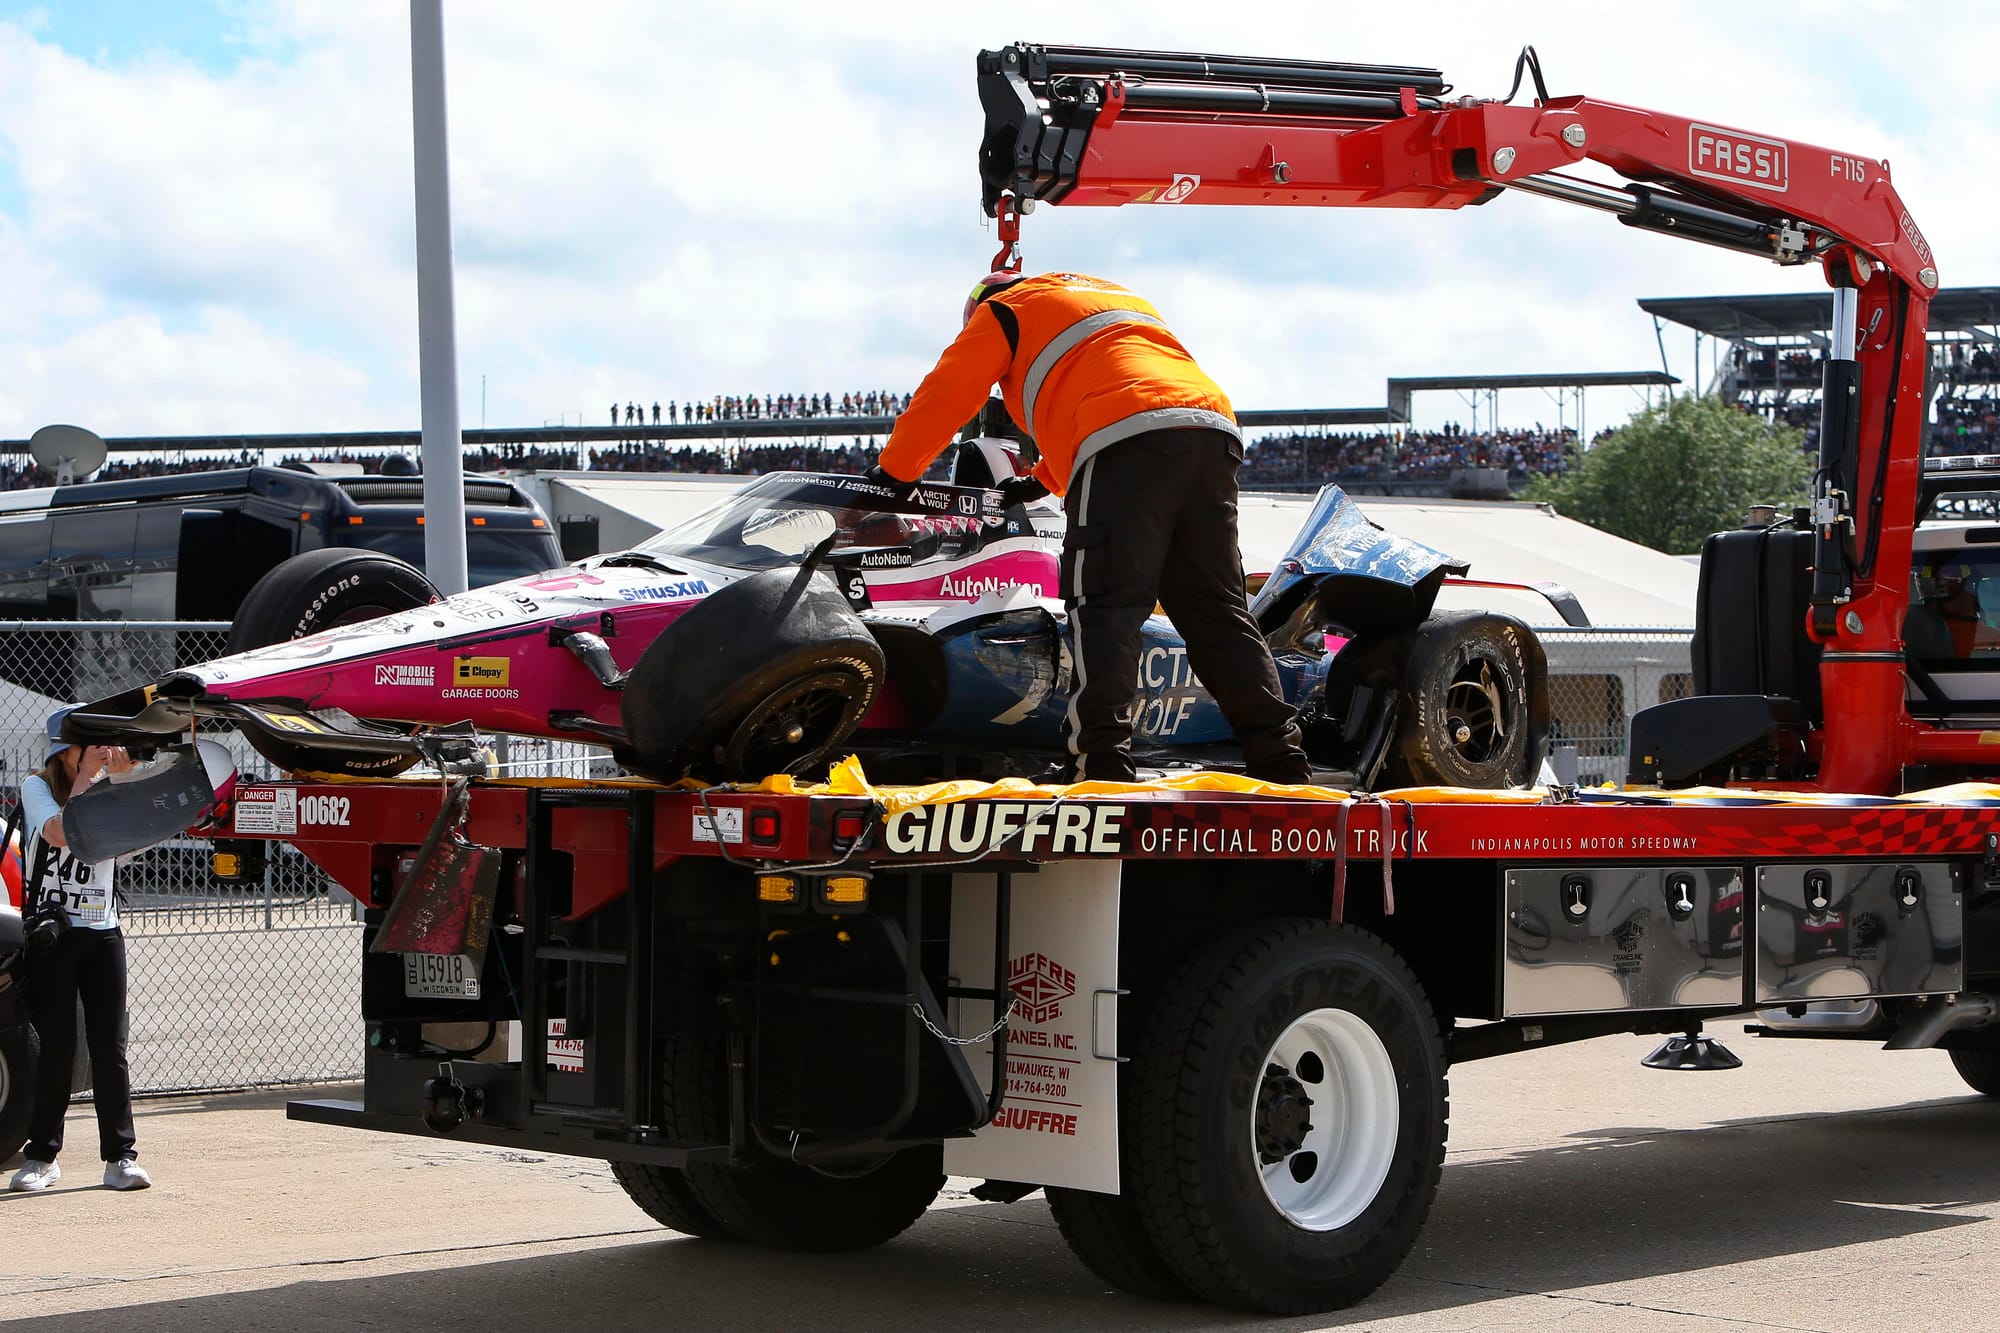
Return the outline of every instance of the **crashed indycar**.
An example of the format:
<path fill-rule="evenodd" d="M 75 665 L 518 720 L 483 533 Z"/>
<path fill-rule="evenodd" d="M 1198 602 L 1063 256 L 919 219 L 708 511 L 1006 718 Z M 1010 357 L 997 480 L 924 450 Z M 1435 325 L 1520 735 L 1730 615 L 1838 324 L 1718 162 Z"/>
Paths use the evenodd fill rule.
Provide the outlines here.
<path fill-rule="evenodd" d="M 606 744 L 624 766 L 655 779 L 746 780 L 777 773 L 813 774 L 851 750 L 892 781 L 1031 773 L 1059 756 L 1071 670 L 1058 580 L 1063 521 L 1053 502 L 1007 508 L 991 485 L 1015 471 L 1010 446 L 979 440 L 961 445 L 954 484 L 922 484 L 907 498 L 859 477 L 800 473 L 766 475 L 719 505 L 627 552 L 589 558 L 547 573 L 442 599 L 414 567 L 372 551 L 322 550 L 296 557 L 253 588 L 234 623 L 228 655 L 79 709 L 66 724 L 74 740 L 156 747 L 176 744 L 203 718 L 233 723 L 263 756 L 284 769 L 373 777 L 476 754 L 482 733 L 507 733 Z M 1328 486 L 1252 603 L 1316 769 L 1353 786 L 1506 786 L 1534 776 L 1548 730 L 1544 659 L 1531 629 L 1511 616 L 1431 610 L 1440 585 L 1464 564 L 1374 526 L 1337 487 Z M 1232 767 L 1230 732 L 1167 618 L 1150 619 L 1139 669 L 1134 757 L 1151 766 Z"/>

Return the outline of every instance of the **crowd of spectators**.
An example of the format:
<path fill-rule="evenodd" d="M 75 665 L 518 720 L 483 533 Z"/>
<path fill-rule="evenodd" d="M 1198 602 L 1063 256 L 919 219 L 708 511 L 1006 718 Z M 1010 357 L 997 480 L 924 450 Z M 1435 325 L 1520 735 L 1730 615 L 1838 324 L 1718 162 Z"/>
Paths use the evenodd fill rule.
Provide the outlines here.
<path fill-rule="evenodd" d="M 1239 478 L 1243 486 L 1302 485 L 1334 481 L 1346 482 L 1448 479 L 1451 473 L 1462 469 L 1495 468 L 1505 470 L 1512 484 L 1565 470 L 1574 455 L 1577 439 L 1574 430 L 1542 428 L 1470 433 L 1453 424 L 1436 431 L 1368 431 L 1343 433 L 1305 432 L 1265 436 L 1251 442 Z"/>
<path fill-rule="evenodd" d="M 1958 455 L 2000 453 L 2000 400 L 1988 398 L 1979 400 L 1959 399 L 1938 404 L 1935 423 L 1930 434 L 1928 453 L 1932 455 Z"/>
<path fill-rule="evenodd" d="M 1801 348 L 1782 350 L 1775 347 L 1738 344 L 1733 349 L 1732 356 L 1739 389 L 1811 388 L 1821 383 L 1824 360 L 1822 353 Z"/>
<path fill-rule="evenodd" d="M 804 394 L 714 395 L 707 401 L 652 401 L 648 423 L 646 403 L 634 400 L 609 405 L 612 425 L 680 425 L 742 420 L 775 420 L 835 417 L 894 417 L 908 408 L 910 395 L 878 390 L 846 392 L 837 398 L 829 392 Z"/>
<path fill-rule="evenodd" d="M 608 471 L 732 475 L 757 475 L 777 471 L 802 471 L 861 474 L 874 464 L 879 447 L 858 438 L 850 445 L 789 443 L 745 445 L 732 449 L 629 444 L 590 452 L 590 469 Z"/>
<path fill-rule="evenodd" d="M 1563 470 L 1575 452 L 1575 432 L 1542 428 L 1473 433 L 1448 425 L 1437 431 L 1296 432 L 1263 436 L 1249 441 L 1240 480 L 1244 486 L 1307 486 L 1327 482 L 1442 480 L 1462 468 L 1503 468 L 1512 483 Z M 842 445 L 829 440 L 728 445 L 627 442 L 588 450 L 587 468 L 604 471 L 736 475 L 798 470 L 859 474 L 874 464 L 881 438 L 869 435 Z M 486 472 L 571 469 L 578 465 L 574 447 L 514 445 L 469 447 L 464 454 L 467 471 Z M 177 474 L 253 465 L 262 461 L 247 450 L 239 455 L 114 458 L 92 480 Z M 417 463 L 405 453 L 339 453 L 286 456 L 279 463 L 357 464 L 365 474 L 416 475 Z M 54 485 L 54 477 L 25 459 L 0 462 L 0 491 Z"/>
<path fill-rule="evenodd" d="M 1946 359 L 1952 378 L 1962 383 L 2000 383 L 2000 354 L 1991 346 L 1984 344 L 1970 346 L 1963 342 L 1953 342 L 1942 355 Z"/>
<path fill-rule="evenodd" d="M 166 476 L 250 466 L 256 461 L 248 450 L 238 455 L 112 458 L 88 480 L 107 481 L 138 477 Z M 57 485 L 57 476 L 24 457 L 0 461 L 0 491 L 12 491 Z"/>

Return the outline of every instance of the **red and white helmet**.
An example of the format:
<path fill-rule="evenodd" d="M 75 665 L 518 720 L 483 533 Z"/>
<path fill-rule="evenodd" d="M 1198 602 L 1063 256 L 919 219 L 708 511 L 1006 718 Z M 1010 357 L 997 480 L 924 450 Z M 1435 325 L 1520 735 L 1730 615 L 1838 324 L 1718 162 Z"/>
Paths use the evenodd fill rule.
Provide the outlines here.
<path fill-rule="evenodd" d="M 1024 279 L 1028 275 L 1018 270 L 998 270 L 983 277 L 975 284 L 967 298 L 963 312 L 962 324 L 969 323 L 979 304 L 995 293 Z"/>

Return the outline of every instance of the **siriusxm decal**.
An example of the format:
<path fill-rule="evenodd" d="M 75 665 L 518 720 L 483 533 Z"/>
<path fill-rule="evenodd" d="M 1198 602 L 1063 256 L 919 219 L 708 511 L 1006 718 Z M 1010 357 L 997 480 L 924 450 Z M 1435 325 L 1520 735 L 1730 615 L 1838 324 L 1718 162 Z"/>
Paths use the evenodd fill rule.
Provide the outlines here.
<path fill-rule="evenodd" d="M 665 601 L 678 600 L 707 594 L 711 590 L 704 580 L 686 580 L 677 582 L 646 586 L 621 588 L 618 593 L 622 599 L 628 601 Z"/>

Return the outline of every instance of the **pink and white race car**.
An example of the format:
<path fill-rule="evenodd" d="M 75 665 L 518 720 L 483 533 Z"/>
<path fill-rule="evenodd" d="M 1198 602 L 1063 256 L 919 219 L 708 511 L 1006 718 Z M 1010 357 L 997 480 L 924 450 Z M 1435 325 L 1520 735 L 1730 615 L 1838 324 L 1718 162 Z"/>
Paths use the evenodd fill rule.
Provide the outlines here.
<path fill-rule="evenodd" d="M 753 779 L 777 772 L 811 773 L 845 750 L 863 751 L 873 773 L 894 779 L 1033 771 L 1056 757 L 1071 671 L 1057 577 L 1063 520 L 1052 503 L 1007 508 L 989 484 L 923 484 L 906 498 L 857 476 L 773 474 L 635 549 L 442 599 L 414 567 L 373 552 L 312 551 L 271 572 L 244 601 L 226 655 L 76 711 L 66 725 L 78 740 L 170 745 L 204 716 L 233 722 L 265 757 L 287 769 L 369 775 L 471 753 L 487 731 L 604 743 L 628 767 L 656 778 Z M 1314 762 L 1353 781 L 1501 786 L 1533 775 L 1548 727 L 1543 658 L 1532 631 L 1516 619 L 1487 613 L 1430 614 L 1439 584 L 1465 566 L 1370 524 L 1336 487 L 1328 487 L 1251 608 L 1268 635 L 1286 692 L 1301 709 Z M 1168 620 L 1154 616 L 1141 662 L 1135 748 L 1149 762 L 1229 763 L 1228 730 Z M 981 441 L 962 448 L 958 479 L 990 483 L 1013 473 L 1006 450 Z"/>

